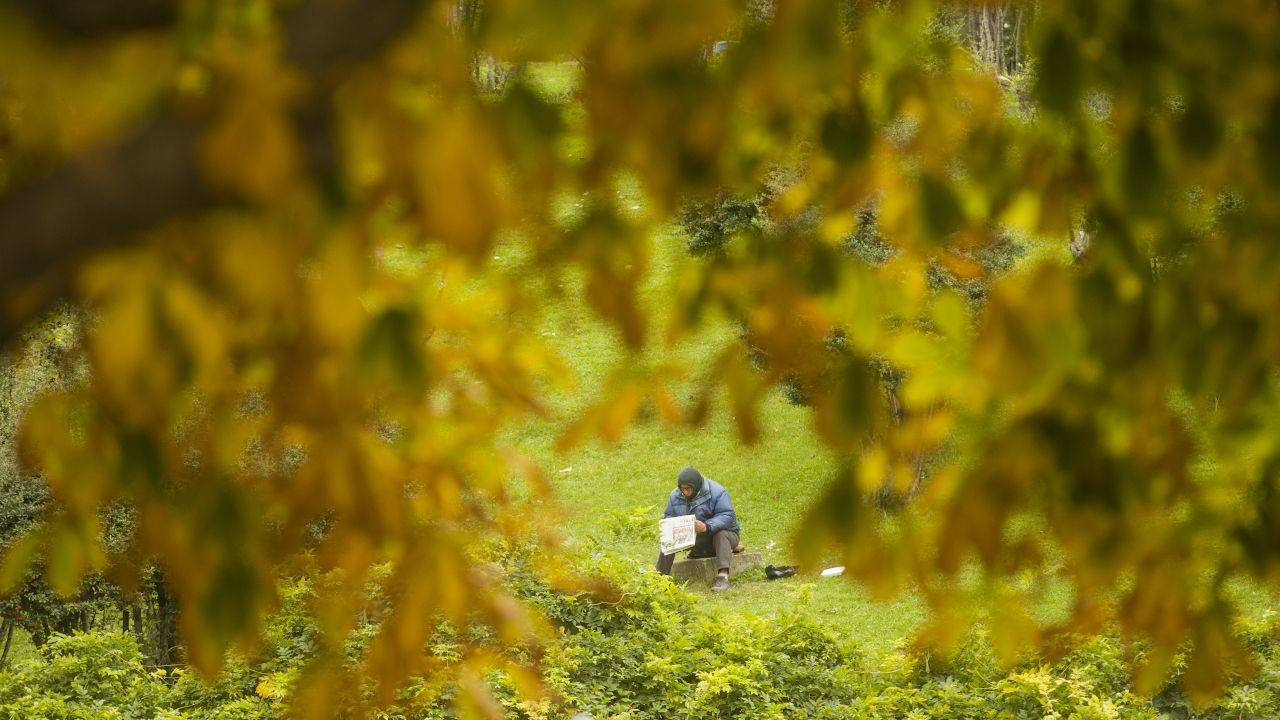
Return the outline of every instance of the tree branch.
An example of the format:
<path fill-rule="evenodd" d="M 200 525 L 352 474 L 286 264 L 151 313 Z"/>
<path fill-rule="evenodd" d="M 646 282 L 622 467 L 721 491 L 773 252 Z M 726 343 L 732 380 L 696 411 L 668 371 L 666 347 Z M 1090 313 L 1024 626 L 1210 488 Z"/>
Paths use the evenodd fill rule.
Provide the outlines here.
<path fill-rule="evenodd" d="M 73 269 L 95 252 L 135 240 L 139 234 L 169 217 L 208 208 L 229 198 L 219 197 L 202 179 L 197 153 L 204 122 L 168 112 L 152 118 L 115 147 L 82 158 L 48 176 L 11 193 L 0 201 L 0 345 L 7 345 L 21 328 L 66 292 Z M 354 0 L 310 0 L 285 18 L 286 58 L 313 79 L 312 94 L 294 114 L 311 172 L 332 173 L 337 157 L 330 113 L 331 92 L 343 70 L 375 55 L 418 17 L 423 0 L 386 0 L 372 4 Z M 73 0 L 59 0 L 57 7 L 80 6 Z M 149 0 L 136 0 L 121 7 L 150 5 Z M 82 3 L 109 6 L 116 3 Z"/>
<path fill-rule="evenodd" d="M 0 670 L 3 670 L 7 661 L 14 630 L 15 620 L 12 618 L 6 618 L 2 626 L 0 626 L 0 633 L 5 637 L 4 642 L 3 649 L 0 653 Z"/>
<path fill-rule="evenodd" d="M 170 27 L 177 18 L 181 4 L 172 0 L 11 0 L 10 3 L 34 19 L 46 28 L 60 34 L 77 37 L 94 37 L 117 33 Z"/>
<path fill-rule="evenodd" d="M 0 298 L 6 312 L 0 327 L 0 343 L 7 344 L 26 322 L 38 315 L 57 297 L 65 293 L 71 269 L 93 251 L 113 246 L 174 214 L 198 208 L 210 200 L 199 175 L 197 147 L 201 129 L 196 124 L 167 114 L 154 118 L 119 145 L 104 152 L 91 154 L 39 181 L 10 193 L 0 204 Z"/>

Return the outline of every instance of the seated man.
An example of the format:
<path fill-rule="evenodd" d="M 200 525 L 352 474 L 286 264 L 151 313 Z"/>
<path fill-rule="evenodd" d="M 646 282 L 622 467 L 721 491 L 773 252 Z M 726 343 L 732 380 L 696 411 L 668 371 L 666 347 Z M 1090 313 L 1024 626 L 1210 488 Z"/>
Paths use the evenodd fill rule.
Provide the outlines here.
<path fill-rule="evenodd" d="M 694 467 L 686 467 L 678 475 L 676 488 L 671 491 L 664 514 L 667 518 L 688 515 L 695 515 L 696 542 L 689 555 L 690 559 L 713 557 L 717 558 L 717 575 L 712 591 L 723 591 L 729 588 L 728 577 L 732 553 L 739 550 L 740 529 L 727 489 L 709 478 L 704 478 Z M 674 553 L 670 555 L 658 555 L 657 570 L 663 574 L 670 574 L 675 557 Z"/>

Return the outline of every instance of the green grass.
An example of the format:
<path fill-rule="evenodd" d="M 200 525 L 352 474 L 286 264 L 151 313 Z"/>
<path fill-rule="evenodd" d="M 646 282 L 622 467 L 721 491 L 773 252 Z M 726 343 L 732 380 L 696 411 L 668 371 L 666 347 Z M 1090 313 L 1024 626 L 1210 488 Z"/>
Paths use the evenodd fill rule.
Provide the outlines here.
<path fill-rule="evenodd" d="M 844 578 L 828 578 L 804 576 L 768 581 L 761 571 L 754 570 L 737 579 L 728 593 L 699 595 L 706 607 L 718 613 L 742 612 L 768 616 L 784 609 L 800 608 L 802 612 L 824 625 L 874 658 L 884 655 L 902 646 L 922 624 L 926 616 L 926 606 L 917 596 L 909 595 L 890 602 L 879 602 L 870 597 L 864 589 Z"/>
<path fill-rule="evenodd" d="M 582 69 L 576 62 L 534 62 L 528 64 L 524 71 L 524 81 L 536 92 L 549 101 L 558 102 L 568 102 L 581 82 Z"/>
<path fill-rule="evenodd" d="M 32 642 L 30 634 L 24 629 L 20 627 L 16 627 L 13 634 L 12 639 L 5 662 L 5 668 L 11 668 L 15 665 L 25 660 L 35 658 L 39 652 Z M 0 639 L 0 646 L 4 641 Z"/>
<path fill-rule="evenodd" d="M 835 471 L 833 457 L 813 432 L 809 410 L 789 405 L 778 392 L 771 394 L 759 408 L 760 442 L 746 447 L 739 441 L 734 420 L 721 402 L 715 406 L 704 428 L 671 428 L 647 412 L 613 445 L 591 440 L 563 454 L 552 448 L 569 421 L 597 399 L 610 374 L 632 362 L 655 363 L 679 359 L 690 369 L 689 378 L 675 386 L 676 397 L 685 405 L 718 351 L 737 342 L 728 321 L 712 321 L 698 334 L 666 347 L 657 337 L 682 269 L 698 260 L 689 256 L 679 230 L 660 226 L 653 230 L 651 267 L 638 301 L 652 313 L 650 341 L 641 359 L 627 358 L 617 330 L 601 320 L 583 299 L 583 278 L 573 273 L 537 280 L 550 286 L 539 330 L 572 368 L 577 382 L 572 390 L 551 392 L 553 419 L 520 427 L 506 438 L 534 456 L 550 474 L 568 539 L 605 538 L 641 572 L 654 572 L 657 522 L 678 470 L 689 464 L 723 484 L 731 493 L 749 550 L 763 553 L 765 563 L 794 564 L 790 544 L 804 515 Z M 920 597 L 910 594 L 887 603 L 874 601 L 864 589 L 846 578 L 817 578 L 812 573 L 822 568 L 803 568 L 811 574 L 770 582 L 757 570 L 736 578 L 730 592 L 716 595 L 694 587 L 698 601 L 716 612 L 768 614 L 795 607 L 876 657 L 905 642 L 925 621 L 926 609 Z M 582 72 L 573 62 L 529 65 L 524 79 L 538 93 L 552 102 L 571 103 Z M 611 202 L 621 211 L 643 219 L 646 204 L 635 184 L 623 178 L 614 184 L 613 197 L 564 197 L 563 221 L 572 224 L 586 202 Z M 1049 582 L 1034 613 L 1045 623 L 1067 616 L 1073 596 L 1067 582 Z M 1236 594 L 1245 615 L 1259 615 L 1274 606 L 1274 596 L 1246 584 Z M 1047 254 L 1065 252 L 1059 244 L 1031 243 L 1020 268 Z M 582 121 L 580 107 L 567 107 L 571 123 L 566 153 L 577 156 L 586 151 L 573 136 L 572 123 Z M 522 252 L 499 250 L 502 270 L 521 273 Z M 960 582 L 959 594 L 982 593 L 977 576 Z"/>
<path fill-rule="evenodd" d="M 506 439 L 535 457 L 551 477 L 568 539 L 605 538 L 641 572 L 652 572 L 657 550 L 657 523 L 679 469 L 691 464 L 729 489 L 749 550 L 762 553 L 765 563 L 793 564 L 791 541 L 805 513 L 835 472 L 833 456 L 814 434 L 809 409 L 789 405 L 779 393 L 772 393 L 759 408 L 760 441 L 747 447 L 739 439 L 734 419 L 718 397 L 704 427 L 672 428 L 647 410 L 614 445 L 592 439 L 565 453 L 555 452 L 554 443 L 572 419 L 598 399 L 609 376 L 629 363 L 681 362 L 690 373 L 671 388 L 678 401 L 687 407 L 716 354 L 726 347 L 741 347 L 728 320 L 711 320 L 703 330 L 668 347 L 659 336 L 667 320 L 663 313 L 687 264 L 702 262 L 688 255 L 684 235 L 670 225 L 652 229 L 650 268 L 638 302 L 651 313 L 649 341 L 641 358 L 629 358 L 623 349 L 620 331 L 603 321 L 585 302 L 582 278 L 574 273 L 536 280 L 547 286 L 538 330 L 558 351 L 575 374 L 574 389 L 549 392 L 554 418 L 517 428 Z M 924 606 L 918 597 L 906 597 L 891 603 L 878 603 L 848 578 L 818 578 L 812 574 L 770 582 L 759 569 L 735 578 L 731 592 L 717 595 L 692 587 L 700 601 L 717 612 L 769 615 L 784 609 L 798 609 L 875 655 L 905 641 L 924 619 Z M 552 102 L 570 102 L 581 75 L 574 63 L 544 63 L 526 67 L 525 82 Z M 611 202 L 622 213 L 642 221 L 648 207 L 635 182 L 618 177 L 610 197 L 566 198 L 561 218 L 571 225 L 581 202 Z M 516 248 L 497 250 L 499 270 L 521 274 L 524 254 Z M 571 120 L 580 120 L 580 108 L 567 107 Z"/>
<path fill-rule="evenodd" d="M 671 227 L 658 227 L 652 237 L 651 271 L 638 299 L 653 312 L 651 340 L 641 358 L 628 358 L 616 329 L 599 318 L 583 299 L 581 279 L 572 273 L 546 282 L 558 283 L 545 302 L 539 331 L 573 369 L 576 381 L 573 391 L 549 392 L 554 418 L 519 427 L 506 438 L 537 459 L 551 478 L 568 539 L 605 538 L 641 572 L 652 572 L 657 550 L 657 522 L 680 469 L 691 464 L 729 489 L 749 550 L 762 553 L 767 564 L 794 564 L 790 542 L 804 515 L 835 472 L 833 456 L 814 434 L 809 409 L 790 405 L 779 392 L 771 393 L 759 408 L 760 441 L 750 446 L 739 441 L 735 420 L 722 402 L 716 401 L 706 424 L 701 428 L 670 427 L 651 411 L 643 412 L 618 442 L 608 445 L 594 438 L 565 453 L 555 452 L 555 441 L 573 418 L 597 400 L 610 374 L 632 362 L 653 363 L 680 360 L 691 372 L 673 388 L 677 400 L 686 407 L 716 353 L 726 346 L 739 347 L 733 327 L 726 321 L 714 321 L 696 335 L 667 347 L 657 337 L 667 318 L 661 314 L 685 264 L 699 262 L 687 254 L 684 237 Z M 795 607 L 872 653 L 883 653 L 904 640 L 924 619 L 923 603 L 911 596 L 889 604 L 877 603 L 847 578 L 798 577 L 769 582 L 759 570 L 736 578 L 732 590 L 720 596 L 693 587 L 701 602 L 721 613 L 742 612 L 766 615 Z M 619 182 L 613 201 L 627 209 L 644 205 L 627 182 Z M 520 253 L 498 250 L 505 271 L 519 273 Z"/>

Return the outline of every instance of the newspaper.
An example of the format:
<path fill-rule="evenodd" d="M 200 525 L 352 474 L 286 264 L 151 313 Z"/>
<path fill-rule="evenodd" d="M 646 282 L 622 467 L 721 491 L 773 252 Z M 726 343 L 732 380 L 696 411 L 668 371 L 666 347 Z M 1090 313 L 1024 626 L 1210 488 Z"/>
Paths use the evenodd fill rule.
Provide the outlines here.
<path fill-rule="evenodd" d="M 694 547 L 696 540 L 695 515 L 685 515 L 669 518 L 665 518 L 660 521 L 660 550 L 663 555 L 670 555 L 676 552 Z"/>

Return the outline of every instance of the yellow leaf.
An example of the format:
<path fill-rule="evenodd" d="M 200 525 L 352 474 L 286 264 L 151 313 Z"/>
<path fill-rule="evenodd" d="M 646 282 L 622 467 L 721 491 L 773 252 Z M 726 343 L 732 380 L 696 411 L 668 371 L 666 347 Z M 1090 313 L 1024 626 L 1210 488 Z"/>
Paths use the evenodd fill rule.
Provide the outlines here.
<path fill-rule="evenodd" d="M 34 528 L 8 546 L 4 552 L 3 560 L 0 564 L 0 593 L 7 594 L 13 591 L 22 581 L 31 565 L 42 542 L 43 533 Z"/>
<path fill-rule="evenodd" d="M 950 606 L 943 608 L 933 608 L 932 616 L 923 629 L 917 633 L 912 643 L 914 647 L 923 650 L 936 650 L 946 657 L 952 657 L 973 626 L 973 617 L 971 611 L 959 606 Z"/>
<path fill-rule="evenodd" d="M 970 331 L 968 307 L 964 300 L 956 293 L 948 289 L 939 292 L 934 298 L 931 305 L 931 316 L 937 329 L 951 342 L 961 344 L 965 343 Z"/>
<path fill-rule="evenodd" d="M 96 516 L 92 516 L 79 522 L 68 520 L 52 526 L 47 536 L 47 563 L 46 572 L 50 587 L 63 598 L 73 597 L 85 573 L 102 567 L 101 552 L 97 547 L 97 537 Z"/>
<path fill-rule="evenodd" d="M 460 674 L 460 682 L 463 692 L 459 699 L 459 707 L 462 717 L 468 720 L 502 720 L 506 715 L 486 685 L 474 671 L 467 669 Z"/>
<path fill-rule="evenodd" d="M 1031 606 L 1031 600 L 1017 592 L 1004 591 L 993 607 L 995 621 L 991 623 L 990 629 L 992 642 L 999 662 L 1006 668 L 1012 667 L 1024 653 L 1035 646 L 1039 638 L 1039 629 L 1035 621 L 1027 612 L 1027 608 Z"/>
<path fill-rule="evenodd" d="M 507 213 L 508 201 L 500 185 L 504 160 L 489 127 L 478 114 L 461 107 L 443 115 L 425 135 L 418 150 L 417 190 L 423 224 L 429 236 L 440 241 L 461 255 L 477 260 L 484 257 Z"/>
<path fill-rule="evenodd" d="M 297 285 L 292 281 L 299 273 L 298 261 L 289 250 L 288 241 L 282 232 L 273 233 L 267 228 L 249 218 L 239 216 L 211 221 L 218 246 L 215 256 L 219 278 L 231 296 L 241 301 L 245 307 L 261 312 L 277 307 L 290 299 Z"/>
<path fill-rule="evenodd" d="M 666 387 L 659 383 L 655 383 L 651 389 L 650 396 L 660 416 L 667 423 L 673 425 L 679 424 L 682 414 L 676 402 Z"/>
<path fill-rule="evenodd" d="M 624 389 L 615 396 L 604 410 L 600 419 L 600 434 L 607 442 L 617 442 L 626 428 L 630 425 L 644 398 L 643 392 L 632 384 Z"/>
<path fill-rule="evenodd" d="M 1040 216 L 1040 202 L 1036 193 L 1028 191 L 1017 193 L 1014 199 L 1006 208 L 1000 216 L 1002 223 L 1012 228 L 1030 232 L 1037 230 Z"/>
<path fill-rule="evenodd" d="M 317 263 L 311 268 L 307 278 L 308 306 L 312 325 L 321 341 L 332 347 L 344 348 L 354 345 L 367 318 L 367 314 L 361 302 L 361 294 L 369 261 L 363 254 L 354 239 L 343 233 L 333 238 L 322 251 Z"/>
<path fill-rule="evenodd" d="M 1157 645 L 1148 651 L 1143 662 L 1135 667 L 1133 677 L 1134 692 L 1143 697 L 1150 697 L 1163 686 L 1175 658 L 1175 652 L 1171 649 Z"/>
<path fill-rule="evenodd" d="M 1208 642 L 1201 637 L 1192 651 L 1183 675 L 1183 685 L 1194 707 L 1201 710 L 1205 709 L 1220 696 L 1227 681 L 1228 659 L 1223 647 L 1217 642 Z"/>
<path fill-rule="evenodd" d="M 262 204 L 276 199 L 298 177 L 301 153 L 286 106 L 269 98 L 249 94 L 239 99 L 212 127 L 202 142 L 201 151 L 202 164 L 209 179 L 216 187 L 235 191 Z"/>

